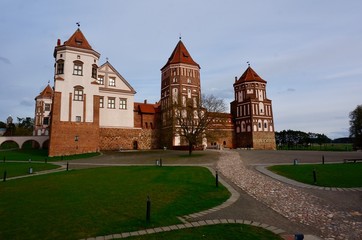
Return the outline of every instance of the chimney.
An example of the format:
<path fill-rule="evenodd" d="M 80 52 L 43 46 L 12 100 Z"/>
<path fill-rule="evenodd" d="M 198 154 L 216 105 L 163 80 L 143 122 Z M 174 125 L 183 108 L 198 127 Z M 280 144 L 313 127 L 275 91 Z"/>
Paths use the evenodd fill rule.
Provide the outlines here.
<path fill-rule="evenodd" d="M 144 102 L 144 104 L 147 104 L 147 99 L 145 99 Z"/>
<path fill-rule="evenodd" d="M 57 41 L 57 46 L 60 46 L 61 44 L 61 40 L 59 38 Z"/>
<path fill-rule="evenodd" d="M 235 82 L 237 82 L 237 76 L 235 76 Z"/>

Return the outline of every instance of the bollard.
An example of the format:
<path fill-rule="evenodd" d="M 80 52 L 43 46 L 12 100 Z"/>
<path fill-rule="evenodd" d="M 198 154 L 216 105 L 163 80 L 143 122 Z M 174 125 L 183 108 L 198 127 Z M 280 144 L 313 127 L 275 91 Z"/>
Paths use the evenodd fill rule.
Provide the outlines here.
<path fill-rule="evenodd" d="M 31 162 L 31 158 L 29 158 L 28 162 L 30 163 Z"/>
<path fill-rule="evenodd" d="M 5 169 L 3 177 L 3 182 L 7 181 L 6 180 L 7 172 Z"/>
<path fill-rule="evenodd" d="M 325 162 L 324 155 L 322 155 L 322 164 L 326 163 Z"/>
<path fill-rule="evenodd" d="M 147 196 L 147 203 L 146 216 L 146 220 L 148 224 L 150 222 L 150 218 L 151 204 L 150 198 L 151 197 Z"/>
<path fill-rule="evenodd" d="M 33 170 L 31 166 L 29 169 L 29 174 L 32 174 L 33 172 Z"/>
<path fill-rule="evenodd" d="M 67 162 L 66 171 L 70 170 L 69 169 L 69 162 Z"/>
<path fill-rule="evenodd" d="M 314 184 L 318 183 L 317 182 L 316 170 L 314 168 L 313 173 Z"/>
<path fill-rule="evenodd" d="M 219 184 L 218 177 L 218 171 L 216 171 L 216 186 L 218 189 L 218 182 Z"/>
<path fill-rule="evenodd" d="M 297 165 L 298 164 L 298 160 L 296 159 L 293 160 L 294 165 Z"/>

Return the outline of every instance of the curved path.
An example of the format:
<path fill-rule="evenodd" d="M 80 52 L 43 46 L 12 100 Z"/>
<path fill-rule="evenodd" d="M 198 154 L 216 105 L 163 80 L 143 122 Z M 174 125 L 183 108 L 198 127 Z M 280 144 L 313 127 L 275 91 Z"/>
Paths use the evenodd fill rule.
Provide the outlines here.
<path fill-rule="evenodd" d="M 327 239 L 362 239 L 362 221 L 360 221 L 360 215 L 359 208 L 361 207 L 360 200 L 361 195 L 358 191 L 356 206 L 352 206 L 356 203 L 352 202 L 351 206 L 358 210 L 352 212 L 342 211 L 332 202 L 326 204 L 325 199 L 318 197 L 323 195 L 326 191 L 324 193 L 314 194 L 317 192 L 305 191 L 299 187 L 291 186 L 261 174 L 253 169 L 253 165 L 257 165 L 255 159 L 270 159 L 271 162 L 276 163 L 275 159 L 265 151 L 255 152 L 257 151 L 240 152 L 241 160 L 237 151 L 224 151 L 220 160 L 217 164 L 218 169 L 223 172 L 224 175 L 238 186 L 256 199 L 262 202 L 294 223 L 301 223 L 320 230 L 320 235 Z M 243 163 L 245 157 L 247 164 Z M 277 154 L 277 152 L 272 152 L 272 154 Z M 251 156 L 249 159 L 245 155 Z M 350 195 L 355 192 L 349 192 Z"/>

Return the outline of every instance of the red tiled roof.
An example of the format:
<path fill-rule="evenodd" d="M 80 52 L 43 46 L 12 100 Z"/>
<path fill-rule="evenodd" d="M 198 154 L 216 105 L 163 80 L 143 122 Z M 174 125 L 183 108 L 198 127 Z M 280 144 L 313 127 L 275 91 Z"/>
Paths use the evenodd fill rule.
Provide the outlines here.
<path fill-rule="evenodd" d="M 41 98 L 52 98 L 53 93 L 53 89 L 51 88 L 49 84 L 44 88 L 44 89 L 36 98 L 36 99 Z"/>
<path fill-rule="evenodd" d="M 261 78 L 253 69 L 249 66 L 236 83 L 247 82 L 252 81 L 256 81 L 266 83 L 266 81 Z"/>
<path fill-rule="evenodd" d="M 92 48 L 85 37 L 84 36 L 80 29 L 78 28 L 74 34 L 66 41 L 64 43 L 65 46 L 68 46 L 80 48 L 92 50 Z"/>
<path fill-rule="evenodd" d="M 135 110 L 139 110 L 142 113 L 155 114 L 159 105 L 160 104 L 155 104 L 139 103 L 135 102 L 134 105 Z"/>
<path fill-rule="evenodd" d="M 179 63 L 183 63 L 187 64 L 194 65 L 200 68 L 199 64 L 194 61 L 189 53 L 181 40 L 180 40 L 176 46 L 174 50 L 168 60 L 168 61 L 162 69 L 169 65 L 170 64 Z"/>

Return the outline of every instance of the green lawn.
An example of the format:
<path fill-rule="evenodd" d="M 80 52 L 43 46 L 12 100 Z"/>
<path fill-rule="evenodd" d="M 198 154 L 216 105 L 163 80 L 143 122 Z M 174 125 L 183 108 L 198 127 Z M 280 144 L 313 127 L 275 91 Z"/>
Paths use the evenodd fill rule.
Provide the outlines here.
<path fill-rule="evenodd" d="M 30 159 L 33 161 L 40 161 L 45 162 L 45 160 L 50 161 L 69 160 L 82 158 L 86 158 L 99 155 L 99 153 L 92 153 L 73 155 L 69 156 L 57 157 L 48 157 L 48 150 L 46 149 L 16 149 L 14 150 L 0 151 L 0 161 L 12 160 L 27 161 Z"/>
<path fill-rule="evenodd" d="M 5 170 L 7 174 L 7 178 L 24 175 L 28 175 L 29 173 L 29 168 L 32 168 L 33 173 L 39 172 L 41 171 L 59 168 L 59 166 L 53 164 L 41 163 L 17 162 L 19 163 L 9 162 L 5 162 L 0 161 L 0 178 L 3 179 L 3 175 Z"/>
<path fill-rule="evenodd" d="M 223 186 L 215 187 L 215 180 L 209 170 L 199 167 L 109 167 L 81 170 L 75 170 L 3 182 L 0 182 L 0 239 L 77 239 L 130 231 L 159 226 L 164 226 L 181 223 L 177 217 L 205 210 L 220 204 L 229 198 L 230 194 Z M 146 224 L 146 201 L 149 194 L 151 201 L 151 222 Z"/>
<path fill-rule="evenodd" d="M 315 169 L 316 173 L 317 180 L 316 185 L 320 186 L 331 187 L 343 187 L 347 188 L 354 187 L 362 187 L 362 163 L 348 163 L 344 164 L 314 164 L 292 165 L 277 165 L 269 167 L 268 169 L 278 174 L 294 180 L 308 184 L 314 184 L 313 170 Z"/>
<path fill-rule="evenodd" d="M 134 237 L 126 238 L 132 240 L 158 240 L 162 239 L 193 240 L 202 240 L 206 239 L 211 240 L 257 240 L 279 240 L 283 239 L 280 236 L 262 228 L 248 225 L 236 224 L 221 224 L 217 225 L 205 226 L 195 228 L 191 228 L 166 232 L 152 234 Z"/>

